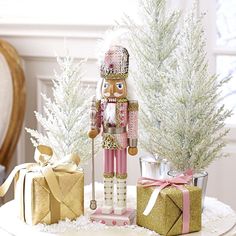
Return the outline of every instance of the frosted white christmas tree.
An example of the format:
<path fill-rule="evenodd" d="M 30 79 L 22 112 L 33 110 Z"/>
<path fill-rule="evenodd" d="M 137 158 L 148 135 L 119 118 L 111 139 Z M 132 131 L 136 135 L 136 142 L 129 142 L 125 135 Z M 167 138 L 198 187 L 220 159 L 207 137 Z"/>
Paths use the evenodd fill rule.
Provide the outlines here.
<path fill-rule="evenodd" d="M 166 87 L 168 83 L 168 74 L 173 70 L 175 70 L 176 61 L 174 60 L 173 53 L 176 48 L 178 43 L 176 31 L 179 17 L 179 13 L 175 12 L 168 14 L 166 8 L 166 0 L 140 0 L 140 14 L 142 17 L 142 25 L 136 25 L 134 21 L 128 17 L 126 18 L 125 22 L 128 27 L 130 40 L 129 49 L 137 67 L 134 69 L 132 68 L 131 74 L 135 81 L 136 91 L 138 96 L 140 107 L 140 111 L 139 115 L 140 121 L 140 145 L 148 152 L 154 155 L 157 154 L 156 145 L 154 145 L 155 140 L 153 137 L 155 134 L 152 129 L 153 126 L 158 127 L 160 123 L 160 116 L 156 108 L 157 104 L 160 103 L 160 98 L 165 96 Z"/>
<path fill-rule="evenodd" d="M 225 144 L 223 139 L 229 130 L 224 128 L 226 118 L 230 116 L 231 112 L 225 109 L 223 105 L 221 107 L 221 94 L 222 86 L 228 79 L 220 81 L 217 76 L 208 74 L 208 65 L 206 59 L 204 34 L 201 19 L 192 13 L 186 20 L 183 28 L 181 32 L 181 43 L 176 50 L 175 55 L 177 62 L 177 67 L 175 72 L 171 74 L 165 97 L 162 97 L 162 101 L 153 108 L 160 116 L 161 123 L 159 127 L 154 126 L 149 128 L 148 132 L 153 134 L 153 140 L 152 145 L 159 155 L 166 158 L 171 161 L 177 171 L 184 171 L 190 168 L 197 172 L 204 169 L 215 159 L 224 156 L 221 151 Z"/>
<path fill-rule="evenodd" d="M 31 135 L 31 140 L 34 146 L 41 144 L 49 146 L 54 150 L 54 158 L 59 159 L 63 159 L 68 155 L 74 153 L 78 154 L 81 160 L 81 164 L 85 162 L 90 156 L 90 149 L 89 140 L 87 136 L 87 132 L 89 123 L 89 116 L 88 112 L 90 104 L 91 98 L 89 95 L 89 88 L 85 88 L 80 80 L 83 78 L 82 69 L 84 62 L 74 63 L 73 59 L 69 56 L 57 59 L 61 72 L 60 74 L 55 73 L 55 78 L 52 80 L 53 84 L 53 100 L 42 94 L 42 96 L 45 102 L 44 110 L 45 116 L 35 111 L 35 113 L 37 120 L 45 130 L 45 135 L 38 132 L 38 131 L 25 128 Z"/>

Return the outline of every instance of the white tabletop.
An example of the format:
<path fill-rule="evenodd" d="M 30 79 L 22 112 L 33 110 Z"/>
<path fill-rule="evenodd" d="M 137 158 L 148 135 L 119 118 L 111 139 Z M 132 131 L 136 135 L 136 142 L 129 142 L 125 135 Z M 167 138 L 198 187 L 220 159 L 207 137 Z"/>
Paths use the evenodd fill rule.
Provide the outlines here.
<path fill-rule="evenodd" d="M 97 223 L 91 223 L 89 220 L 89 214 L 92 212 L 88 209 L 91 193 L 91 186 L 85 186 L 85 208 L 86 206 L 85 216 L 79 218 L 75 221 L 69 222 L 62 221 L 57 224 L 47 226 L 43 225 L 29 226 L 17 219 L 15 209 L 15 202 L 13 201 L 7 203 L 0 208 L 0 235 L 3 236 L 52 236 L 119 236 L 146 236 L 159 235 L 149 230 L 139 227 L 135 225 L 122 227 L 110 227 Z M 216 236 L 224 235 L 231 236 L 236 235 L 236 214 L 230 207 L 220 202 L 213 198 L 206 198 L 205 202 L 205 206 L 202 217 L 202 222 L 203 226 L 202 231 L 190 234 L 192 236 Z M 135 207 L 136 203 L 135 198 L 136 194 L 136 190 L 135 186 L 128 186 L 128 207 Z M 96 195 L 98 203 L 98 206 L 101 205 L 102 199 L 102 192 L 103 188 L 102 184 L 96 184 Z"/>

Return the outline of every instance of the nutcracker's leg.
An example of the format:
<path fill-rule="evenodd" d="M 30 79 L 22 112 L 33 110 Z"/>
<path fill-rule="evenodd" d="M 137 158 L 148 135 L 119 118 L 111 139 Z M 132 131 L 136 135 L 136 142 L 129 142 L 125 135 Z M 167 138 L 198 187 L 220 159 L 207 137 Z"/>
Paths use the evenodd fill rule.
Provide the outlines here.
<path fill-rule="evenodd" d="M 114 171 L 114 150 L 108 149 L 104 149 L 104 203 L 102 209 L 102 213 L 104 214 L 108 214 L 112 213 L 113 209 L 113 197 Z"/>
<path fill-rule="evenodd" d="M 116 170 L 117 188 L 117 204 L 114 210 L 114 213 L 120 215 L 121 215 L 126 212 L 126 195 L 127 189 L 126 185 L 127 173 L 127 152 L 126 147 L 125 149 L 117 150 L 115 151 L 116 157 Z"/>

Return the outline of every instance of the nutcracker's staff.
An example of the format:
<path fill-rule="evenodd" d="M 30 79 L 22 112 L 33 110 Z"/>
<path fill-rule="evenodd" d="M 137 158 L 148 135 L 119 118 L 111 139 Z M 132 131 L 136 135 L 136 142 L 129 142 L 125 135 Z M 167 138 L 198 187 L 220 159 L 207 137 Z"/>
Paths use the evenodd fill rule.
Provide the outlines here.
<path fill-rule="evenodd" d="M 94 138 L 92 138 L 92 200 L 90 202 L 90 209 L 95 210 L 97 207 L 97 203 L 95 199 L 95 176 L 94 159 Z M 90 117 L 90 122 L 91 120 L 90 126 L 91 130 L 96 130 L 96 99 L 97 98 L 93 97 L 91 106 Z"/>

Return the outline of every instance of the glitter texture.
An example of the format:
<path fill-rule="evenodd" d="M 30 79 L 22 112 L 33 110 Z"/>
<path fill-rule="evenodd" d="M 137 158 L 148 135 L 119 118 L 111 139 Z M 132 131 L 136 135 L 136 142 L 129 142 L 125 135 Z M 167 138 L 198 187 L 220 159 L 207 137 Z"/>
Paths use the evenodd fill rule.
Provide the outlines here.
<path fill-rule="evenodd" d="M 182 192 L 174 187 L 169 187 L 162 190 L 159 195 L 154 207 L 148 216 L 142 215 L 147 205 L 154 188 L 151 187 L 145 188 L 139 185 L 137 187 L 137 225 L 153 230 L 158 233 L 164 235 L 177 235 L 182 233 L 182 211 L 183 207 L 182 200 Z M 189 190 L 190 198 L 190 232 L 201 231 L 201 189 L 193 186 L 185 186 Z"/>
<path fill-rule="evenodd" d="M 32 225 L 40 223 L 49 224 L 55 223 L 61 220 L 66 219 L 70 219 L 72 220 L 84 214 L 84 173 L 80 171 L 76 171 L 72 173 L 62 172 L 54 172 L 64 197 L 63 202 L 59 202 L 55 199 L 47 182 L 44 176 L 39 172 L 29 172 L 24 170 L 20 170 L 19 177 L 15 184 L 15 200 L 17 203 L 18 214 L 20 219 L 28 224 Z"/>

